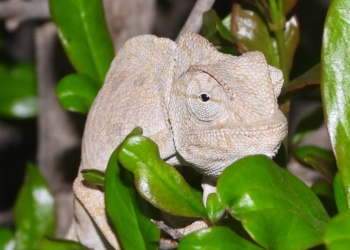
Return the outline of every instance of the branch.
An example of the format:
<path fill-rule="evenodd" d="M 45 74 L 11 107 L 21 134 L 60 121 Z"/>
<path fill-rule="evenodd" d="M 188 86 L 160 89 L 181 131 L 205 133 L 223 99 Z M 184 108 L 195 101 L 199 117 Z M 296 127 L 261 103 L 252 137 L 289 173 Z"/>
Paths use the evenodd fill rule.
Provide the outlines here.
<path fill-rule="evenodd" d="M 172 238 L 176 240 L 181 239 L 184 235 L 179 232 L 176 230 L 168 226 L 162 221 L 158 221 L 151 219 L 151 222 L 155 224 L 158 228 L 162 230 L 172 237 Z"/>
<path fill-rule="evenodd" d="M 177 41 L 181 35 L 188 31 L 193 31 L 197 33 L 199 32 L 202 25 L 202 17 L 203 13 L 207 11 L 211 8 L 215 1 L 216 0 L 197 0 L 197 1 L 192 11 L 185 24 L 181 30 L 177 38 Z"/>
<path fill-rule="evenodd" d="M 20 23 L 31 19 L 42 20 L 50 19 L 50 15 L 49 11 L 48 2 L 47 0 L 34 0 L 30 1 L 16 0 L 9 0 L 11 1 L 0 2 L 0 19 L 6 19 L 5 25 L 6 29 L 10 31 L 14 31 L 18 27 Z"/>

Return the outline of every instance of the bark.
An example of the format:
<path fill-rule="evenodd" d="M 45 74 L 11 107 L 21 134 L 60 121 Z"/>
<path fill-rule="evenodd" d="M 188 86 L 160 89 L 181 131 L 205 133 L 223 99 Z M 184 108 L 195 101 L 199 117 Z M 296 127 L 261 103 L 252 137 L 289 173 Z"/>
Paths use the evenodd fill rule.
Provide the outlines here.
<path fill-rule="evenodd" d="M 29 20 L 45 20 L 50 18 L 49 9 L 47 0 L 35 0 L 29 1 L 15 0 L 10 1 L 6 1 L 0 2 L 0 18 L 6 19 L 5 25 L 7 30 L 14 31 L 20 24 L 22 22 Z"/>
<path fill-rule="evenodd" d="M 80 151 L 81 133 L 77 132 L 76 123 L 71 114 L 61 108 L 58 102 L 55 92 L 56 85 L 64 73 L 57 70 L 65 67 L 68 63 L 61 58 L 57 57 L 58 40 L 56 26 L 52 23 L 49 23 L 37 28 L 35 32 L 35 42 L 37 69 L 39 110 L 38 121 L 38 148 L 37 163 L 42 173 L 46 179 L 56 199 L 56 203 L 58 216 L 58 227 L 57 235 L 62 237 L 67 229 L 72 216 L 73 207 L 71 197 L 71 186 L 72 176 L 76 174 L 79 163 L 79 156 L 75 153 Z"/>
<path fill-rule="evenodd" d="M 104 0 L 104 6 L 107 23 L 114 45 L 115 50 L 116 52 L 121 48 L 125 41 L 132 37 L 139 35 L 152 33 L 151 32 L 153 26 L 156 8 L 155 7 L 155 0 L 130 0 L 126 1 L 122 0 Z"/>
<path fill-rule="evenodd" d="M 183 34 L 188 31 L 192 31 L 197 33 L 199 32 L 202 25 L 202 17 L 203 13 L 207 11 L 211 8 L 215 1 L 216 0 L 197 0 L 197 1 L 194 7 L 191 12 L 191 13 L 182 29 L 181 30 L 177 38 L 178 39 Z"/>

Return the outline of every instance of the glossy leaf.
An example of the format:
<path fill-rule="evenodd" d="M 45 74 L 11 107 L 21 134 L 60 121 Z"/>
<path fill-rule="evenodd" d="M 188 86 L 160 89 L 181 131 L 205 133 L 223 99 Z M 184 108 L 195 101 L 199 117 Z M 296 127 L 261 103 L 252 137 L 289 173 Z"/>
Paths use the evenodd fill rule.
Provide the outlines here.
<path fill-rule="evenodd" d="M 311 187 L 311 188 L 317 196 L 324 196 L 329 198 L 334 199 L 334 194 L 332 185 L 328 182 L 322 179 L 315 181 Z"/>
<path fill-rule="evenodd" d="M 178 246 L 178 250 L 211 250 L 234 249 L 257 250 L 262 248 L 237 235 L 235 232 L 226 227 L 222 227 L 218 226 L 204 229 L 194 232 L 182 238 Z"/>
<path fill-rule="evenodd" d="M 327 226 L 324 237 L 324 241 L 326 245 L 328 250 L 341 250 L 348 249 L 350 245 L 350 211 L 348 210 L 346 211 L 341 213 L 332 219 Z"/>
<path fill-rule="evenodd" d="M 301 142 L 309 135 L 321 126 L 324 120 L 323 112 L 323 108 L 321 107 L 317 107 L 306 114 L 299 123 L 296 128 L 295 133 L 292 139 L 292 144 L 295 145 L 299 144 Z"/>
<path fill-rule="evenodd" d="M 337 214 L 338 212 L 334 197 L 334 191 L 332 183 L 326 181 L 326 180 L 321 179 L 314 182 L 311 188 L 314 193 L 315 193 L 322 203 L 327 212 L 331 217 Z"/>
<path fill-rule="evenodd" d="M 338 211 L 341 212 L 346 211 L 347 209 L 347 202 L 346 195 L 342 187 L 342 184 L 340 178 L 339 173 L 337 173 L 334 178 L 334 185 L 333 183 L 334 189 L 334 195 Z"/>
<path fill-rule="evenodd" d="M 90 77 L 102 85 L 106 74 L 114 55 L 113 47 L 106 24 L 102 2 L 101 0 L 91 0 L 87 1 L 81 0 L 49 0 L 50 13 L 54 21 L 58 28 L 59 36 L 62 44 L 72 64 L 77 71 Z"/>
<path fill-rule="evenodd" d="M 230 14 L 225 17 L 225 18 L 221 20 L 220 25 L 218 25 L 218 30 L 222 37 L 229 41 L 234 42 L 236 41 L 235 37 L 233 36 L 230 30 L 231 26 L 231 16 Z"/>
<path fill-rule="evenodd" d="M 173 215 L 188 217 L 207 217 L 206 210 L 201 199 L 197 194 L 186 182 L 174 167 L 168 164 L 161 159 L 159 154 L 158 147 L 152 140 L 146 137 L 134 135 L 128 138 L 119 146 L 118 158 L 121 164 L 135 175 L 135 184 L 138 191 L 146 200 L 156 207 L 164 211 Z"/>
<path fill-rule="evenodd" d="M 55 221 L 54 200 L 52 195 L 49 190 L 47 183 L 41 175 L 37 167 L 32 164 L 28 164 L 25 181 L 18 195 L 14 210 L 14 219 L 16 228 L 15 241 L 15 249 L 33 249 L 41 237 L 45 235 L 51 235 L 54 233 L 55 225 Z"/>
<path fill-rule="evenodd" d="M 333 179 L 336 171 L 335 160 L 333 153 L 331 151 L 314 146 L 310 145 L 306 145 L 295 149 L 294 152 L 295 157 L 301 162 L 307 165 L 311 166 L 320 173 L 321 173 L 324 178 L 330 183 L 333 183 Z"/>
<path fill-rule="evenodd" d="M 78 74 L 71 74 L 61 79 L 56 89 L 56 92 L 61 106 L 66 109 L 72 111 L 83 113 L 87 113 L 89 110 L 91 105 L 99 90 L 98 83 L 94 80 L 86 75 Z"/>
<path fill-rule="evenodd" d="M 271 160 L 264 156 L 260 155 L 258 156 L 249 156 L 235 162 L 225 170 L 219 179 L 217 185 L 219 198 L 224 205 L 228 207 L 232 216 L 242 221 L 244 227 L 255 241 L 266 248 L 271 249 L 305 249 L 320 243 L 322 239 L 324 229 L 329 217 L 321 203 L 314 193 L 301 181 L 284 169 L 279 167 Z M 233 182 L 235 189 L 232 188 Z"/>
<path fill-rule="evenodd" d="M 218 198 L 217 193 L 212 193 L 208 195 L 206 203 L 206 207 L 210 221 L 214 224 L 222 218 L 225 213 L 225 208 L 221 203 Z"/>
<path fill-rule="evenodd" d="M 211 9 L 203 13 L 203 23 L 201 31 L 204 37 L 205 37 L 215 46 L 222 52 L 226 53 L 227 51 L 231 54 L 237 54 L 236 49 L 233 44 L 236 40 L 230 31 L 230 27 L 226 25 L 230 23 L 230 16 L 222 21 L 215 11 L 215 10 Z"/>
<path fill-rule="evenodd" d="M 38 108 L 37 105 L 36 78 L 34 65 L 26 63 L 19 63 L 11 66 L 6 66 L 0 63 L 0 116 L 12 118 L 27 118 L 36 117 Z"/>
<path fill-rule="evenodd" d="M 232 33 L 237 40 L 238 49 L 243 53 L 249 51 L 253 51 L 257 50 L 263 52 L 269 64 L 279 68 L 279 58 L 276 39 L 270 35 L 271 33 L 265 20 L 256 12 L 247 9 L 243 9 L 239 4 L 234 4 L 232 9 L 231 28 Z M 299 25 L 296 16 L 293 16 L 286 22 L 284 35 L 286 50 L 286 57 L 288 60 L 287 64 L 289 69 L 291 68 L 295 50 L 299 40 Z"/>
<path fill-rule="evenodd" d="M 347 199 L 347 207 L 350 208 L 350 170 L 349 166 L 350 144 L 350 105 L 350 86 L 349 82 L 350 74 L 350 58 L 348 38 L 350 35 L 350 16 L 347 10 L 350 10 L 350 1 L 346 0 L 333 0 L 329 8 L 326 20 L 323 38 L 323 43 L 321 59 L 322 75 L 322 79 L 321 90 L 328 130 L 333 148 L 336 158 L 340 176 Z"/>
<path fill-rule="evenodd" d="M 157 249 L 160 232 L 160 230 L 149 220 L 158 216 L 157 211 L 149 204 L 139 196 L 134 186 L 132 173 L 122 168 L 117 158 L 118 147 L 111 156 L 106 170 L 105 179 L 105 201 L 107 214 L 115 230 L 122 248 L 126 250 L 142 249 Z M 138 131 L 133 130 L 131 134 L 137 134 Z"/>
<path fill-rule="evenodd" d="M 13 250 L 14 248 L 15 243 L 14 240 L 14 235 L 13 233 L 10 229 L 6 228 L 0 228 L 0 249 L 7 250 Z"/>
<path fill-rule="evenodd" d="M 289 13 L 295 5 L 297 2 L 297 0 L 284 0 L 282 1 L 283 7 L 283 12 L 285 15 Z"/>
<path fill-rule="evenodd" d="M 321 79 L 321 67 L 320 63 L 318 63 L 303 74 L 296 78 L 291 81 L 288 85 L 289 86 L 283 86 L 281 93 L 278 100 L 289 99 L 308 90 L 313 90 L 314 88 L 319 86 Z"/>
<path fill-rule="evenodd" d="M 305 157 L 309 154 L 315 155 L 323 159 L 329 163 L 330 164 L 335 165 L 335 158 L 332 152 L 332 151 L 325 149 L 312 145 L 306 145 L 296 148 L 294 152 L 297 159 L 301 161 L 304 161 Z"/>
<path fill-rule="evenodd" d="M 96 185 L 103 186 L 104 184 L 105 177 L 105 173 L 99 170 L 95 169 L 83 169 L 81 172 L 82 175 L 85 181 L 86 181 L 89 183 L 95 184 Z"/>
<path fill-rule="evenodd" d="M 80 243 L 68 240 L 61 239 L 57 239 L 45 237 L 43 237 L 35 249 L 40 250 L 44 250 L 48 249 L 53 250 L 88 250 L 88 248 L 80 244 Z"/>
<path fill-rule="evenodd" d="M 315 168 L 325 179 L 327 181 L 330 183 L 332 183 L 335 172 L 335 168 L 332 167 L 335 166 L 331 164 L 326 160 L 316 155 L 312 154 L 307 154 L 305 158 L 305 161 Z"/>

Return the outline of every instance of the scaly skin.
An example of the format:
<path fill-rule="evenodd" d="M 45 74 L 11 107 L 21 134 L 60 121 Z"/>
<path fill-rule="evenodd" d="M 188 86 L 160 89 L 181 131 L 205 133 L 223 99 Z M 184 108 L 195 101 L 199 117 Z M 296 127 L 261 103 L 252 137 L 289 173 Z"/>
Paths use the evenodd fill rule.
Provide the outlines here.
<path fill-rule="evenodd" d="M 238 57 L 220 53 L 204 38 L 192 32 L 186 32 L 177 43 L 168 39 L 147 35 L 136 37 L 127 41 L 112 63 L 104 85 L 93 103 L 87 121 L 83 141 L 82 160 L 80 170 L 93 168 L 105 171 L 111 153 L 134 127 L 139 126 L 143 128 L 143 134 L 154 140 L 159 146 L 161 157 L 171 164 L 192 167 L 205 176 L 203 183 L 205 199 L 209 193 L 215 191 L 215 180 L 222 172 L 226 166 L 247 155 L 264 154 L 270 157 L 274 156 L 287 132 L 287 124 L 286 119 L 278 108 L 277 101 L 283 82 L 282 71 L 268 65 L 262 53 L 258 52 L 250 52 Z M 67 238 L 79 241 L 92 249 L 119 248 L 117 239 L 106 220 L 103 192 L 94 187 L 86 185 L 79 174 L 74 184 L 75 200 L 75 217 Z M 186 233 L 196 228 L 194 228 L 186 228 Z"/>

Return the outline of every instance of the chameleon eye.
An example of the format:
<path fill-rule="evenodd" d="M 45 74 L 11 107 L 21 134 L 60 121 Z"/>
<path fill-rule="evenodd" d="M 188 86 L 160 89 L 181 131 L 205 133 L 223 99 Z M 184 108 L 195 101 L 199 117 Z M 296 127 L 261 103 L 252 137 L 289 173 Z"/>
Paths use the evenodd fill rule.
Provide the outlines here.
<path fill-rule="evenodd" d="M 212 121 L 220 114 L 223 109 L 225 105 L 226 96 L 220 84 L 211 76 L 203 72 L 196 72 L 192 77 L 188 83 L 186 94 L 186 105 L 193 118 L 195 118 L 198 120 L 207 122 Z"/>
<path fill-rule="evenodd" d="M 207 93 L 203 93 L 199 95 L 200 100 L 204 102 L 207 102 L 210 98 L 210 97 Z"/>

